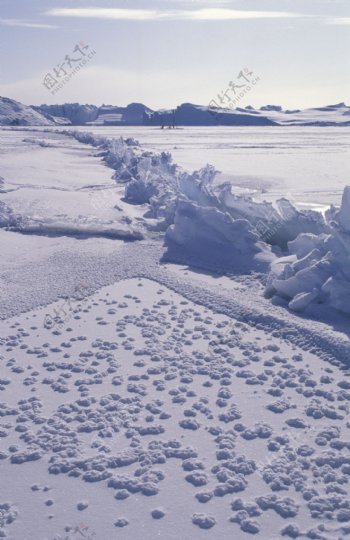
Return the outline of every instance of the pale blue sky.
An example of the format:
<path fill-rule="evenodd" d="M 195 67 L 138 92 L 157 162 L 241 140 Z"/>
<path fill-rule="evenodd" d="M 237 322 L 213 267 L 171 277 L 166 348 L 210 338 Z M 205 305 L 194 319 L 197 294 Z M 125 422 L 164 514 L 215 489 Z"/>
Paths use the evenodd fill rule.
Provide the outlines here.
<path fill-rule="evenodd" d="M 242 68 L 247 67 L 260 77 L 260 81 L 240 105 L 280 104 L 287 108 L 317 106 L 349 100 L 350 81 L 350 0 L 218 0 L 214 2 L 199 0 L 134 0 L 0 0 L 0 94 L 30 104 L 72 102 L 124 105 L 132 101 L 140 101 L 153 108 L 170 107 L 185 101 L 206 104 L 228 86 Z M 42 84 L 44 75 L 61 63 L 79 41 L 83 41 L 96 51 L 95 57 L 54 96 Z"/>

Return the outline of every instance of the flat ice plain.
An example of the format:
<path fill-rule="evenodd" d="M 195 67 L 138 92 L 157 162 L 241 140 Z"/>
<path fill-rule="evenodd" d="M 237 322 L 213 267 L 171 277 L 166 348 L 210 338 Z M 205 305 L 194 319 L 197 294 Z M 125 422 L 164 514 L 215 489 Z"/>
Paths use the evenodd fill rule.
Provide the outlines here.
<path fill-rule="evenodd" d="M 102 150 L 64 135 L 40 130 L 0 130 L 0 222 L 4 223 L 0 231 L 0 538 L 11 540 L 121 539 L 129 540 L 226 538 L 272 540 L 295 538 L 342 540 L 350 535 L 350 421 L 349 318 L 338 313 L 329 321 L 326 313 L 299 315 L 264 297 L 264 272 L 218 274 L 163 260 L 165 236 L 151 217 L 147 235 L 142 228 L 148 204 L 129 204 L 124 197 L 124 185 L 112 179 L 113 170 L 102 161 Z M 209 129 L 171 130 L 94 128 L 92 132 L 108 137 L 136 137 L 146 150 L 171 152 L 176 163 L 191 171 L 212 162 L 231 182 L 238 177 L 237 186 L 268 200 L 290 193 L 298 207 L 322 208 L 339 203 L 348 178 L 349 130 L 337 128 L 218 129 L 208 137 Z"/>

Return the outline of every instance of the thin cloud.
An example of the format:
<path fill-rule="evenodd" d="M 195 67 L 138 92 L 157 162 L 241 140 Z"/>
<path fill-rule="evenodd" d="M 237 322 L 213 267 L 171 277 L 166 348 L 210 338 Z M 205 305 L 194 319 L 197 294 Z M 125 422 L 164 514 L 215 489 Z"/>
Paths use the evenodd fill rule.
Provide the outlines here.
<path fill-rule="evenodd" d="M 339 25 L 349 25 L 350 23 L 350 17 L 336 17 L 338 18 L 334 18 L 327 20 L 328 24 Z"/>
<path fill-rule="evenodd" d="M 45 12 L 45 15 L 60 17 L 95 18 L 113 20 L 133 20 L 137 21 L 162 20 L 223 21 L 232 20 L 256 19 L 301 17 L 300 14 L 290 12 L 268 11 L 255 11 L 237 10 L 221 8 L 207 8 L 192 10 L 154 10 L 111 8 L 93 8 L 52 8 Z"/>
<path fill-rule="evenodd" d="M 92 18 L 126 20 L 152 20 L 160 18 L 163 12 L 152 10 L 134 9 L 136 10 L 117 8 L 53 8 L 44 13 L 45 15 L 62 17 L 85 18 Z"/>
<path fill-rule="evenodd" d="M 47 24 L 38 23 L 29 21 L 25 21 L 17 19 L 0 19 L 0 25 L 2 26 L 19 27 L 27 28 L 44 29 L 56 29 L 59 27 L 58 26 Z"/>
<path fill-rule="evenodd" d="M 295 17 L 299 15 L 289 12 L 258 11 L 249 11 L 218 8 L 208 8 L 192 11 L 184 11 L 183 15 L 185 19 L 196 20 L 222 20 L 249 19 L 272 18 L 286 18 Z"/>

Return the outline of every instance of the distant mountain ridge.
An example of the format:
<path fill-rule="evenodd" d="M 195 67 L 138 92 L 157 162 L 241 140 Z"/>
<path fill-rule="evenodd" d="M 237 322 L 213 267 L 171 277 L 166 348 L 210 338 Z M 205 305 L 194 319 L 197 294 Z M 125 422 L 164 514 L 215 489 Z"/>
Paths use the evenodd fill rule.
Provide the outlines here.
<path fill-rule="evenodd" d="M 141 103 L 132 103 L 124 107 L 109 105 L 98 106 L 89 104 L 70 103 L 53 105 L 27 106 L 5 97 L 0 97 L 0 125 L 71 125 L 104 126 L 118 125 L 123 126 L 157 126 L 166 128 L 180 126 L 318 126 L 350 126 L 350 107 L 343 103 L 302 110 L 283 110 L 281 106 L 275 105 L 268 105 L 255 109 L 251 106 L 232 108 L 214 108 L 185 102 L 174 109 L 163 109 L 155 111 Z"/>
<path fill-rule="evenodd" d="M 140 103 L 132 103 L 124 107 L 109 105 L 103 105 L 100 107 L 93 105 L 83 105 L 76 103 L 70 103 L 61 105 L 50 105 L 32 106 L 36 111 L 60 124 L 67 123 L 74 125 L 84 125 L 88 124 L 97 125 L 143 125 L 143 116 L 145 112 L 152 113 L 151 109 Z"/>
<path fill-rule="evenodd" d="M 166 110 L 156 111 L 149 113 L 145 113 L 144 118 L 144 125 L 170 126 L 212 126 L 221 125 L 232 126 L 236 125 L 245 126 L 272 126 L 277 124 L 265 116 L 256 114 L 252 114 L 250 110 L 242 113 L 242 109 L 209 109 L 209 107 L 189 103 L 185 103 L 172 110 Z"/>
<path fill-rule="evenodd" d="M 258 109 L 248 106 L 244 108 L 238 107 L 234 109 L 226 108 L 210 108 L 207 106 L 196 105 L 188 103 L 184 103 L 173 110 L 167 110 L 155 111 L 151 113 L 145 113 L 144 124 L 165 126 L 178 125 L 208 126 L 212 125 L 235 126 L 291 126 L 295 125 L 306 126 L 335 126 L 339 125 L 346 126 L 350 125 L 350 107 L 343 103 L 317 108 L 313 108 L 302 110 L 283 110 L 281 106 L 273 105 L 267 105 Z"/>

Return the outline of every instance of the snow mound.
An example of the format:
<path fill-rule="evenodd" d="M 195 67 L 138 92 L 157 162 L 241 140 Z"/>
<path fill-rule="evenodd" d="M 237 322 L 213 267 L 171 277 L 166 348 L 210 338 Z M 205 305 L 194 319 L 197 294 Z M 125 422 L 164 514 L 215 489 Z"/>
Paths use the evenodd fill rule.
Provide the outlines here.
<path fill-rule="evenodd" d="M 114 179 L 119 183 L 125 183 L 125 200 L 133 204 L 149 204 L 149 211 L 146 217 L 158 220 L 157 228 L 162 231 L 174 223 L 177 201 L 185 199 L 202 206 L 212 207 L 229 214 L 234 219 L 243 219 L 248 220 L 262 240 L 269 244 L 286 248 L 287 242 L 293 240 L 302 232 L 318 234 L 330 231 L 328 225 L 321 213 L 309 210 L 299 212 L 288 199 L 279 199 L 274 207 L 271 203 L 255 201 L 247 195 L 233 195 L 231 184 L 223 183 L 218 185 L 214 184 L 217 172 L 213 166 L 207 165 L 198 171 L 189 174 L 173 163 L 171 154 L 164 152 L 158 155 L 141 149 L 136 141 L 119 139 L 105 141 L 92 136 L 95 140 L 93 144 L 103 145 L 107 151 L 104 158 L 108 166 L 115 170 Z"/>
<path fill-rule="evenodd" d="M 121 138 L 111 139 L 95 135 L 91 133 L 64 131 L 65 135 L 72 136 L 80 142 L 101 148 L 103 158 L 107 165 L 115 171 L 113 177 L 116 182 L 125 185 L 125 201 L 135 205 L 147 205 L 145 216 L 149 221 L 149 226 L 158 230 L 164 230 L 174 222 L 176 206 L 178 198 L 185 198 L 202 204 L 211 205 L 220 204 L 210 188 L 216 175 L 216 171 L 213 166 L 208 165 L 190 175 L 180 167 L 172 162 L 172 155 L 166 152 L 155 154 L 149 151 L 144 151 L 136 140 L 132 138 L 125 139 Z"/>
<path fill-rule="evenodd" d="M 261 268 L 266 265 L 268 257 L 259 259 L 258 255 L 269 254 L 268 250 L 253 231 L 251 225 L 247 220 L 239 219 L 234 220 L 230 215 L 214 207 L 201 206 L 191 201 L 184 200 L 177 203 L 174 224 L 169 227 L 166 233 L 165 242 L 167 249 L 164 259 L 200 266 L 216 270 L 229 269 L 244 271 Z"/>
<path fill-rule="evenodd" d="M 166 249 L 163 260 L 170 261 L 218 272 L 240 273 L 254 271 L 267 272 L 272 262 L 272 266 L 267 282 L 265 295 L 279 301 L 287 301 L 290 309 L 303 312 L 310 304 L 324 303 L 346 314 L 350 314 L 350 254 L 350 188 L 345 189 L 341 208 L 338 212 L 333 206 L 324 216 L 318 211 L 298 211 L 288 199 L 281 199 L 274 204 L 256 201 L 244 195 L 235 195 L 227 183 L 218 184 L 214 182 L 217 172 L 210 164 L 190 174 L 172 162 L 172 156 L 165 152 L 158 154 L 145 150 L 133 139 L 113 139 L 80 132 L 64 132 L 80 141 L 99 148 L 104 162 L 115 171 L 113 177 L 117 183 L 124 185 L 124 202 L 142 207 L 143 215 L 139 222 L 144 237 L 154 233 L 165 232 L 164 241 Z M 270 246 L 289 249 L 289 256 L 277 259 Z"/>
<path fill-rule="evenodd" d="M 303 311 L 312 303 L 325 304 L 350 316 L 350 185 L 344 189 L 341 208 L 335 215 L 334 221 L 330 223 L 330 234 L 313 235 L 305 233 L 300 235 L 288 245 L 291 256 L 279 260 L 273 265 L 265 293 L 266 297 L 282 297 L 288 301 L 289 308 L 295 311 Z"/>
<path fill-rule="evenodd" d="M 167 232 L 165 239 L 168 260 L 199 265 L 208 269 L 228 267 L 230 271 L 247 268 L 249 260 L 255 270 L 258 266 L 264 268 L 267 259 L 272 260 L 270 245 L 275 245 L 286 250 L 288 242 L 295 240 L 301 234 L 310 234 L 316 236 L 330 233 L 332 229 L 331 222 L 337 215 L 335 210 L 330 211 L 326 219 L 320 212 L 310 211 L 298 211 L 288 199 L 281 199 L 273 205 L 267 202 L 258 202 L 245 195 L 235 195 L 232 191 L 232 186 L 225 182 L 220 184 L 215 183 L 217 172 L 214 167 L 207 165 L 201 169 L 190 174 L 172 162 L 171 154 L 164 152 L 158 154 L 142 149 L 135 139 L 110 139 L 89 133 L 69 132 L 64 133 L 73 136 L 81 142 L 89 144 L 102 150 L 101 154 L 106 164 L 115 171 L 113 177 L 117 183 L 124 185 L 124 201 L 130 204 L 144 206 L 142 226 L 149 232 Z M 342 214 L 341 220 L 347 220 Z M 249 257 L 242 257 L 249 252 Z M 246 223 L 242 230 L 242 222 Z M 253 233 L 255 241 L 251 241 Z"/>

